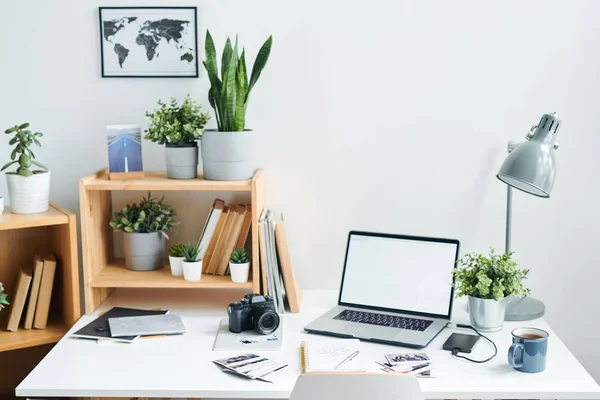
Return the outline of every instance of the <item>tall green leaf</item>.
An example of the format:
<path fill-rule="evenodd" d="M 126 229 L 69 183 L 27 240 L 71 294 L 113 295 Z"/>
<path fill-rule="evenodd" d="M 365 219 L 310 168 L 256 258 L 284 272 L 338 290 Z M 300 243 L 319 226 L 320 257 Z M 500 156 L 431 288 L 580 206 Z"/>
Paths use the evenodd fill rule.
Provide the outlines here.
<path fill-rule="evenodd" d="M 272 43 L 272 36 L 269 37 L 258 52 L 257 57 L 253 66 L 247 95 L 246 102 L 254 85 L 259 78 L 261 73 L 265 66 L 268 60 L 270 54 Z"/>
<path fill-rule="evenodd" d="M 217 123 L 218 130 L 221 131 L 222 129 L 221 119 L 219 113 L 219 109 L 217 106 L 218 103 L 216 102 L 214 93 L 215 89 L 215 88 L 211 86 L 208 97 L 209 97 L 209 102 L 215 111 L 215 115 Z"/>
<path fill-rule="evenodd" d="M 248 88 L 248 80 L 245 59 L 245 50 L 243 50 L 237 66 L 236 82 L 238 94 L 235 113 L 234 131 L 243 131 L 245 127 L 245 122 L 246 100 Z"/>
<path fill-rule="evenodd" d="M 214 106 L 211 102 L 216 114 L 219 114 L 218 108 L 220 104 L 221 92 L 221 88 L 222 84 L 220 79 L 218 75 L 217 58 L 216 51 L 213 39 L 208 29 L 206 33 L 205 48 L 205 53 L 206 59 L 203 63 L 208 74 L 212 89 L 212 95 L 214 99 Z"/>
<path fill-rule="evenodd" d="M 226 131 L 234 131 L 235 110 L 237 99 L 236 74 L 238 59 L 238 45 L 236 41 L 226 74 L 223 78 L 223 86 L 221 96 L 222 121 L 223 129 Z"/>
<path fill-rule="evenodd" d="M 221 76 L 224 78 L 228 70 L 228 66 L 230 61 L 233 50 L 231 42 L 229 38 L 227 38 L 226 43 L 224 47 L 222 55 L 221 68 Z"/>

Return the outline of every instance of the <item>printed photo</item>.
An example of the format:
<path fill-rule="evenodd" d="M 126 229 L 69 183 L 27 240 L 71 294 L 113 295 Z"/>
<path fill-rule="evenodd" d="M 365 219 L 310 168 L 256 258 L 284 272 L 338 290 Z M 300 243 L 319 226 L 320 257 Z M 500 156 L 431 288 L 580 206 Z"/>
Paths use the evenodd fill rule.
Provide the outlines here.
<path fill-rule="evenodd" d="M 406 364 L 421 364 L 430 362 L 429 357 L 424 353 L 396 353 L 394 354 L 386 354 L 385 357 L 391 365 Z"/>
<path fill-rule="evenodd" d="M 128 172 L 136 172 L 143 171 L 142 159 L 141 136 L 141 129 L 139 125 L 110 125 L 106 127 L 109 164 L 109 173 Z"/>

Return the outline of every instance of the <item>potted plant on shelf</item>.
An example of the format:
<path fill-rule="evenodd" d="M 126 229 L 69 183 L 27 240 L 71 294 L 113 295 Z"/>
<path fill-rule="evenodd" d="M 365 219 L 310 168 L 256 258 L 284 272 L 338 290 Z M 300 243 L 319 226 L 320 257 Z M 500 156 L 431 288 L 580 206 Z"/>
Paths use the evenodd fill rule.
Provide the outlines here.
<path fill-rule="evenodd" d="M 232 281 L 235 283 L 244 283 L 248 281 L 250 263 L 247 257 L 246 249 L 242 248 L 236 248 L 232 253 L 230 258 L 229 267 Z"/>
<path fill-rule="evenodd" d="M 201 149 L 204 178 L 211 180 L 238 180 L 251 178 L 254 172 L 254 167 L 251 154 L 253 133 L 251 129 L 246 129 L 245 122 L 246 111 L 250 94 L 269 58 L 272 42 L 272 35 L 268 38 L 259 51 L 253 66 L 249 80 L 245 60 L 245 49 L 238 55 L 237 38 L 233 49 L 229 37 L 223 50 L 221 68 L 221 79 L 217 63 L 217 56 L 214 43 L 209 31 L 206 34 L 205 47 L 206 59 L 203 63 L 208 73 L 211 85 L 208 96 L 210 104 L 214 110 L 218 129 L 207 129 L 201 138 Z"/>
<path fill-rule="evenodd" d="M 41 148 L 39 138 L 43 136 L 41 132 L 32 133 L 28 128 L 30 123 L 24 123 L 7 129 L 4 134 L 14 134 L 14 137 L 10 139 L 9 144 L 15 146 L 10 157 L 12 161 L 4 165 L 1 170 L 2 172 L 14 164 L 18 164 L 17 170 L 10 172 L 6 172 L 8 190 L 11 209 L 12 213 L 27 214 L 40 213 L 48 210 L 49 206 L 50 173 L 44 165 L 35 160 L 35 155 L 31 149 L 34 144 Z"/>
<path fill-rule="evenodd" d="M 171 247 L 169 254 L 169 260 L 172 276 L 179 276 L 183 275 L 182 262 L 184 259 L 184 252 L 185 246 L 182 244 L 176 244 Z"/>
<path fill-rule="evenodd" d="M 184 280 L 188 281 L 198 281 L 201 279 L 202 271 L 202 260 L 197 260 L 200 252 L 199 242 L 190 242 L 184 246 L 183 253 L 184 258 L 182 262 Z"/>
<path fill-rule="evenodd" d="M 7 300 L 7 295 L 4 291 L 3 285 L 4 284 L 0 283 L 0 309 L 1 311 L 3 307 L 4 308 L 5 305 L 9 305 L 10 304 Z"/>
<path fill-rule="evenodd" d="M 165 146 L 165 155 L 168 178 L 177 179 L 192 179 L 197 177 L 198 155 L 198 146 L 197 142 L 201 137 L 206 123 L 210 117 L 208 113 L 202 113 L 201 108 L 187 95 L 180 106 L 176 99 L 172 97 L 169 105 L 159 100 L 159 108 L 151 113 L 146 112 L 149 122 L 144 138 L 151 141 Z"/>
<path fill-rule="evenodd" d="M 457 290 L 456 297 L 468 296 L 469 313 L 471 325 L 477 329 L 484 331 L 496 331 L 501 329 L 505 316 L 508 296 L 523 296 L 529 294 L 530 290 L 522 282 L 527 278 L 528 270 L 518 268 L 518 264 L 511 259 L 512 253 L 506 254 L 496 254 L 492 248 L 488 257 L 475 253 L 467 254 L 459 261 L 462 266 L 452 271 L 456 279 L 455 286 Z"/>
<path fill-rule="evenodd" d="M 113 217 L 109 225 L 116 230 L 123 232 L 123 244 L 125 256 L 125 265 L 127 269 L 138 271 L 147 271 L 156 270 L 164 267 L 164 250 L 167 237 L 166 232 L 179 224 L 174 218 L 176 214 L 172 207 L 163 203 L 164 197 L 157 201 L 148 192 L 148 197 L 143 198 L 139 205 L 135 203 L 126 206 L 121 210 L 113 212 Z"/>

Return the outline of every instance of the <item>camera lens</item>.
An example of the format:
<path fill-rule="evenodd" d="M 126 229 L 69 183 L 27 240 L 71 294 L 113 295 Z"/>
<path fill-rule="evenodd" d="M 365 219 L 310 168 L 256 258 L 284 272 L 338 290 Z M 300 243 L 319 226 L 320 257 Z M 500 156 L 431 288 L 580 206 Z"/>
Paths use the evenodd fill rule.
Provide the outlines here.
<path fill-rule="evenodd" d="M 264 334 L 269 334 L 274 332 L 278 328 L 280 321 L 278 314 L 271 310 L 267 310 L 261 315 L 260 315 L 256 321 L 256 329 L 259 333 Z"/>

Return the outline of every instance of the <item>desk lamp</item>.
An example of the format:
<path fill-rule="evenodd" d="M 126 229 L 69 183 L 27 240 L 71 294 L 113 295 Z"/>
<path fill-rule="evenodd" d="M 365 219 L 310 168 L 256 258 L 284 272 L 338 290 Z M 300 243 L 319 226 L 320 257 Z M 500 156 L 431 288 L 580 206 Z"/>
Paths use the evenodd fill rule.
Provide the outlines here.
<path fill-rule="evenodd" d="M 538 125 L 533 126 L 527 134 L 526 141 L 517 143 L 512 141 L 507 144 L 509 153 L 496 176 L 507 185 L 506 239 L 505 250 L 507 254 L 511 251 L 512 187 L 533 195 L 544 198 L 549 198 L 554 182 L 556 169 L 555 160 L 555 154 L 559 144 L 555 142 L 557 133 L 562 122 L 556 113 L 543 115 Z M 528 296 L 521 297 L 511 296 L 507 307 L 505 321 L 525 321 L 542 317 L 545 311 L 545 305 L 540 301 Z"/>

